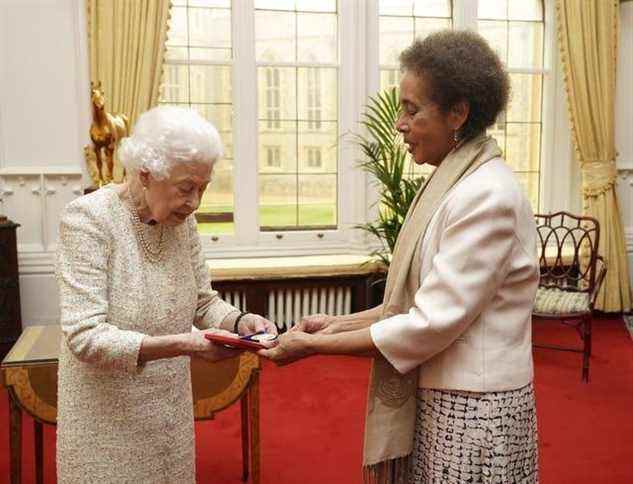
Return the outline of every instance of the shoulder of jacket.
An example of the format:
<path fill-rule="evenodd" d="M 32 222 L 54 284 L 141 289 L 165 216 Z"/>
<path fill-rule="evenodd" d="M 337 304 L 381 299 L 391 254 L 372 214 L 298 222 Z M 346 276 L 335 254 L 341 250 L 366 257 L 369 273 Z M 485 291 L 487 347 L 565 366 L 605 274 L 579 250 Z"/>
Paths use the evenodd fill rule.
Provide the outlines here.
<path fill-rule="evenodd" d="M 67 204 L 62 215 L 62 221 L 71 218 L 81 218 L 85 220 L 92 220 L 98 223 L 107 221 L 107 215 L 112 211 L 113 205 L 112 193 L 104 188 L 88 194 L 77 198 Z"/>
<path fill-rule="evenodd" d="M 491 204 L 490 205 L 509 208 L 519 206 L 523 197 L 522 190 L 511 168 L 503 162 L 502 158 L 496 158 L 486 163 L 457 183 L 449 195 L 448 203 L 452 205 L 456 204 L 465 208 Z"/>

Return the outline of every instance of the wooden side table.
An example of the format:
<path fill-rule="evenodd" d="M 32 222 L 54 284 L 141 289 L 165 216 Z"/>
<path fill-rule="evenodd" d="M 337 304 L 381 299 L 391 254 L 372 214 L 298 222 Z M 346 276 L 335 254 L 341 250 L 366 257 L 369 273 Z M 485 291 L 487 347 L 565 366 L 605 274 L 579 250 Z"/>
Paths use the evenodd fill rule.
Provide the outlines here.
<path fill-rule="evenodd" d="M 12 484 L 21 483 L 22 455 L 22 411 L 28 412 L 34 419 L 35 453 L 35 477 L 38 484 L 43 483 L 43 424 L 56 424 L 57 408 L 57 375 L 58 355 L 61 337 L 61 328 L 57 325 L 44 326 L 31 326 L 26 328 L 0 366 L 3 385 L 7 388 L 9 400 L 10 480 Z M 260 363 L 257 355 L 245 352 L 240 357 L 214 363 L 192 358 L 191 372 L 194 409 L 194 419 L 199 420 L 212 419 L 215 414 L 238 400 L 241 405 L 243 472 L 243 481 L 249 478 L 249 463 L 252 482 L 256 484 L 260 483 L 259 408 L 259 381 Z"/>

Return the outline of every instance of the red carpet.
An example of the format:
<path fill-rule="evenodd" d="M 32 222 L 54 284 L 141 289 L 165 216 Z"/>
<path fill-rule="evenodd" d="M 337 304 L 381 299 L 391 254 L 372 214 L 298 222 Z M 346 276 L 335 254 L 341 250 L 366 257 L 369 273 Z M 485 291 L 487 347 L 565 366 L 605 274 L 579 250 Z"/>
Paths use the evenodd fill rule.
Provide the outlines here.
<path fill-rule="evenodd" d="M 537 405 L 539 419 L 541 483 L 585 483 L 633 483 L 633 343 L 622 322 L 614 320 L 597 320 L 594 326 L 594 355 L 591 362 L 590 385 L 580 383 L 580 354 L 535 349 Z M 265 363 L 262 377 L 261 428 L 262 484 L 360 484 L 359 474 L 368 366 L 364 359 L 318 357 L 281 369 Z M 241 464 L 239 409 L 235 405 L 212 421 L 197 423 L 198 460 L 198 483 L 240 484 Z M 8 410 L 6 394 L 3 390 L 0 395 L 0 482 L 8 482 Z M 568 328 L 548 325 L 535 327 L 535 341 L 575 341 L 576 334 Z M 24 454 L 23 460 L 25 483 L 34 483 L 32 447 L 33 443 L 32 420 L 25 416 Z M 45 483 L 54 483 L 54 428 L 45 425 Z"/>

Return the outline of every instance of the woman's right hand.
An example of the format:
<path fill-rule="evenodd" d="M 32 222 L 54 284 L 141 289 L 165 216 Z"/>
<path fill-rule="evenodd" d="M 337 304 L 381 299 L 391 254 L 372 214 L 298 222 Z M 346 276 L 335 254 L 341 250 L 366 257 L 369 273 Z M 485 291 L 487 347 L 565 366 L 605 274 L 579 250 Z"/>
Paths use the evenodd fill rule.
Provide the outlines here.
<path fill-rule="evenodd" d="M 202 358 L 211 361 L 217 361 L 238 356 L 243 350 L 231 349 L 206 339 L 205 334 L 209 333 L 237 339 L 240 338 L 235 334 L 224 330 L 212 328 L 200 331 L 194 331 L 188 334 L 184 335 L 184 353 L 189 356 Z"/>
<path fill-rule="evenodd" d="M 338 332 L 337 328 L 336 317 L 325 314 L 319 313 L 318 314 L 310 315 L 303 318 L 290 329 L 290 331 L 300 331 L 312 334 L 318 333 L 319 334 L 333 334 Z"/>

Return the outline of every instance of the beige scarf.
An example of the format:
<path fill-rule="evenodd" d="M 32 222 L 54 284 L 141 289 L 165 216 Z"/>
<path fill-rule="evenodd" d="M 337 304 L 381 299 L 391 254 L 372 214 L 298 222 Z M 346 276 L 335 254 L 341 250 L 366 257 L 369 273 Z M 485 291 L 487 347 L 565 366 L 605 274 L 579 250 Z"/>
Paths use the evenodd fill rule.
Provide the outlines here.
<path fill-rule="evenodd" d="M 460 180 L 491 159 L 501 156 L 501 152 L 495 140 L 482 134 L 458 146 L 450 152 L 418 192 L 409 209 L 395 247 L 387 279 L 383 303 L 382 319 L 398 314 L 406 313 L 414 303 L 414 297 L 420 286 L 421 250 L 422 241 L 428 225 L 447 192 Z M 417 369 L 401 376 L 386 359 L 379 357 L 373 361 L 370 379 L 365 432 L 364 455 L 364 472 L 365 482 L 379 484 L 394 484 L 407 483 L 415 428 L 416 394 L 419 373 Z"/>

